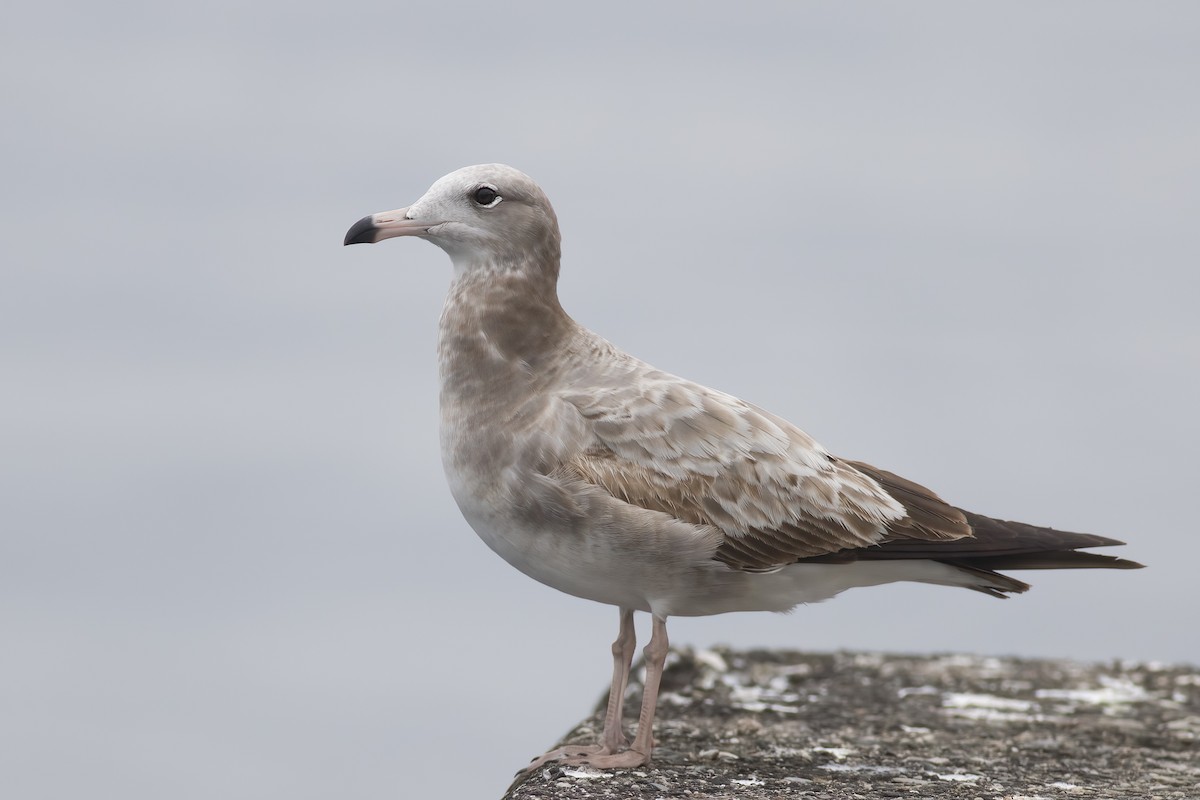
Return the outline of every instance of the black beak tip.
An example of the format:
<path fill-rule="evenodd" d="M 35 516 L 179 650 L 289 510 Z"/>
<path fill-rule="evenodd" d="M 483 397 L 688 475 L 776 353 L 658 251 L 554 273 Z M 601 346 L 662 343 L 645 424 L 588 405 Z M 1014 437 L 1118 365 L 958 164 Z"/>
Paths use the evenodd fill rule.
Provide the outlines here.
<path fill-rule="evenodd" d="M 374 243 L 377 230 L 371 215 L 364 217 L 352 225 L 346 234 L 344 241 L 344 245 L 348 245 L 360 243 Z"/>

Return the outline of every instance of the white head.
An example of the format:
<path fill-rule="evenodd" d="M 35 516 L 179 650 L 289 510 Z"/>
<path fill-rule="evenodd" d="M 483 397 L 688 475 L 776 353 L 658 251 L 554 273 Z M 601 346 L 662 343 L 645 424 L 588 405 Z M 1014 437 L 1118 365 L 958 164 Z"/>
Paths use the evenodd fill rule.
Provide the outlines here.
<path fill-rule="evenodd" d="M 556 216 L 546 196 L 533 180 L 514 168 L 500 164 L 487 164 L 462 168 L 437 180 L 422 197 L 410 206 L 365 217 L 347 231 L 344 244 L 372 243 L 399 236 L 415 236 L 432 242 L 448 253 L 459 273 L 482 267 L 514 267 L 535 260 L 548 266 L 557 274 L 560 241 Z"/>

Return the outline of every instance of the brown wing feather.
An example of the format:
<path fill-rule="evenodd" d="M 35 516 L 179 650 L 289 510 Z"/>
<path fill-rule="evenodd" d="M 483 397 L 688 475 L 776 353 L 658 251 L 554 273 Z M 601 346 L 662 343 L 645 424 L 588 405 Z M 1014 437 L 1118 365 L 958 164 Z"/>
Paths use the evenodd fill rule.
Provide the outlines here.
<path fill-rule="evenodd" d="M 612 374 L 592 377 L 588 384 L 600 388 L 587 394 L 565 393 L 563 399 L 576 408 L 594 439 L 561 468 L 572 477 L 596 485 L 624 502 L 718 530 L 724 535 L 714 557 L 737 570 L 765 571 L 802 560 L 849 562 L 861 559 L 901 559 L 970 560 L 973 566 L 989 570 L 997 558 L 1021 555 L 1023 567 L 1034 563 L 1028 553 L 1053 553 L 1117 542 L 1100 537 L 1057 532 L 973 515 L 952 506 L 925 487 L 869 464 L 835 458 L 805 433 L 784 420 L 736 398 L 656 370 L 625 356 L 612 360 Z M 612 346 L 599 340 L 592 344 L 602 349 Z"/>
<path fill-rule="evenodd" d="M 970 512 L 962 511 L 972 529 L 972 537 L 947 542 L 933 543 L 914 540 L 895 540 L 872 547 L 850 549 L 837 554 L 840 561 L 905 559 L 929 559 L 957 563 L 969 563 L 974 566 L 989 569 L 1105 568 L 1137 568 L 1143 566 L 1134 561 L 1076 551 L 1080 548 L 1124 545 L 1123 541 L 1098 535 L 1065 531 L 1023 523 L 996 519 Z"/>
<path fill-rule="evenodd" d="M 587 385 L 599 388 L 587 393 L 564 392 L 561 398 L 577 410 L 594 439 L 562 467 L 575 478 L 594 484 L 622 501 L 720 531 L 724 540 L 714 557 L 739 570 L 770 570 L 806 557 L 871 545 L 889 539 L 888 526 L 907 517 L 904 507 L 873 478 L 833 457 L 809 436 L 786 421 L 734 397 L 661 372 L 625 356 L 611 359 L 612 373 L 589 377 Z M 964 525 L 957 529 L 931 519 L 904 527 L 906 537 L 968 535 Z"/>
<path fill-rule="evenodd" d="M 899 539 L 913 539 L 941 541 L 962 539 L 973 534 L 964 512 L 944 501 L 929 489 L 888 471 L 877 468 L 864 462 L 846 460 L 847 464 L 878 482 L 889 494 L 904 506 L 907 516 L 888 525 L 889 536 Z"/>
<path fill-rule="evenodd" d="M 801 558 L 855 547 L 871 542 L 869 538 L 835 520 L 793 513 L 790 520 L 773 525 L 743 526 L 735 534 L 731 529 L 738 524 L 731 516 L 727 505 L 713 498 L 730 495 L 731 478 L 723 472 L 712 475 L 693 472 L 684 476 L 667 476 L 652 467 L 630 462 L 605 448 L 594 448 L 572 459 L 567 468 L 572 476 L 601 487 L 624 502 L 668 514 L 692 524 L 712 526 L 727 533 L 714 557 L 734 568 L 755 571 L 773 569 Z M 747 484 L 743 490 L 752 491 L 757 487 Z"/>
<path fill-rule="evenodd" d="M 869 548 L 856 548 L 837 554 L 842 561 L 927 558 L 982 569 L 1136 568 L 1143 566 L 1135 562 L 1111 556 L 1077 552 L 1078 548 L 1123 545 L 1122 541 L 1098 535 L 1063 531 L 1018 522 L 995 519 L 951 506 L 926 489 L 899 476 L 864 463 L 851 461 L 853 466 L 875 479 L 894 497 L 904 505 L 913 523 L 920 526 L 959 524 L 968 526 L 969 535 L 948 541 L 930 541 L 933 537 L 894 539 Z M 903 534 L 902 524 L 889 526 L 889 533 Z"/>

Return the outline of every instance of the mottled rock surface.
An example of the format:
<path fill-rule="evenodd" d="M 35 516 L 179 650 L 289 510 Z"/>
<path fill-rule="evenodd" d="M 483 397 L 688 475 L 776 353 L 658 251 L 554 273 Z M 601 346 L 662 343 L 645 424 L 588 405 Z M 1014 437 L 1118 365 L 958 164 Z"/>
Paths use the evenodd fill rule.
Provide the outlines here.
<path fill-rule="evenodd" d="M 672 652 L 663 682 L 653 765 L 642 769 L 599 772 L 583 767 L 549 766 L 513 784 L 505 800 L 592 798 L 834 798 L 983 798 L 990 800 L 1117 798 L 1200 800 L 1200 668 L 1128 663 L 1090 665 L 1057 661 L 951 655 L 933 656 L 716 650 Z M 602 703 L 595 716 L 573 729 L 562 742 L 593 742 L 601 725 Z M 632 686 L 626 700 L 627 720 L 636 719 L 641 686 Z"/>

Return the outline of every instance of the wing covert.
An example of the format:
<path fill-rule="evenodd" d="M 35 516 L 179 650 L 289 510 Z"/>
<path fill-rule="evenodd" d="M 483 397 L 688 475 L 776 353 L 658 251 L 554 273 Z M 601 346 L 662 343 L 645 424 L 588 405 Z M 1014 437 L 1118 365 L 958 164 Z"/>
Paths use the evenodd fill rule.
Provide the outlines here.
<path fill-rule="evenodd" d="M 833 457 L 810 436 L 789 423 L 735 397 L 647 367 L 610 384 L 615 388 L 565 396 L 590 425 L 595 439 L 568 467 L 580 478 L 597 485 L 623 501 L 672 515 L 689 523 L 715 526 L 726 536 L 715 557 L 737 569 L 770 570 L 803 558 L 874 545 L 895 538 L 952 539 L 971 534 L 963 515 L 924 488 L 882 471 L 864 472 L 859 465 Z"/>

